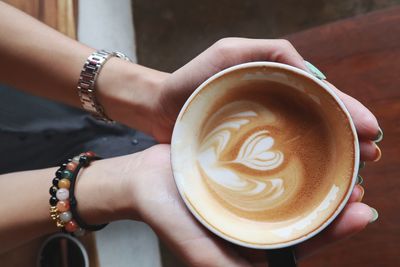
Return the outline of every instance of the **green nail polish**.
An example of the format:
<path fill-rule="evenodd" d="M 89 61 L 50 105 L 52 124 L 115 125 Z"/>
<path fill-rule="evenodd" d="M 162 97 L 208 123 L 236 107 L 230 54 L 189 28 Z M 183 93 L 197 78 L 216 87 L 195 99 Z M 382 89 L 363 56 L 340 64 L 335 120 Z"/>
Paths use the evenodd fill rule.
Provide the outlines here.
<path fill-rule="evenodd" d="M 366 165 L 365 161 L 360 161 L 359 165 L 359 169 L 364 169 Z"/>
<path fill-rule="evenodd" d="M 325 80 L 326 78 L 326 76 L 317 68 L 312 64 L 310 62 L 306 61 L 304 61 L 306 66 L 312 74 L 316 77 L 321 80 Z"/>
<path fill-rule="evenodd" d="M 376 143 L 377 143 L 381 142 L 383 139 L 383 132 L 381 128 L 380 129 L 379 127 L 377 136 L 374 141 Z"/>
<path fill-rule="evenodd" d="M 375 209 L 371 207 L 370 208 L 372 212 L 372 216 L 369 222 L 369 223 L 373 223 L 374 222 L 378 219 L 379 215 L 376 209 Z"/>
<path fill-rule="evenodd" d="M 358 174 L 356 184 L 362 185 L 363 183 L 363 178 L 359 175 Z"/>

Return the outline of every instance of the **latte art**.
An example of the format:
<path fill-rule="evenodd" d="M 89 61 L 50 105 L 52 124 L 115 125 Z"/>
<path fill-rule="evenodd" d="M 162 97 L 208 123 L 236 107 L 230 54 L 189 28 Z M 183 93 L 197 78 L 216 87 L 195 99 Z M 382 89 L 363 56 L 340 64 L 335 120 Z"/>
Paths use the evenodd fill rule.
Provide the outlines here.
<path fill-rule="evenodd" d="M 253 128 L 260 123 L 265 127 L 279 127 L 278 117 L 265 107 L 256 103 L 247 101 L 235 101 L 224 106 L 210 117 L 204 128 L 203 138 L 199 142 L 198 163 L 199 167 L 204 174 L 205 181 L 209 186 L 222 201 L 236 208 L 243 215 L 249 212 L 264 211 L 273 208 L 282 200 L 289 197 L 295 190 L 293 183 L 284 183 L 290 178 L 285 171 L 278 171 L 285 159 L 284 152 L 274 148 L 275 139 L 267 129 Z M 237 146 L 239 142 L 239 151 L 232 160 L 224 159 L 224 155 Z M 286 165 L 284 169 L 296 170 L 296 158 L 291 158 L 295 162 Z M 246 174 L 243 168 L 258 172 L 254 174 Z M 243 128 L 248 128 L 249 134 L 244 133 Z"/>
<path fill-rule="evenodd" d="M 233 162 L 237 163 L 242 164 L 252 169 L 257 170 L 263 171 L 275 169 L 283 162 L 283 156 L 282 152 L 278 151 L 272 151 L 270 150 L 274 143 L 274 139 L 269 136 L 269 132 L 265 130 L 255 132 L 252 136 L 249 136 L 241 147 L 239 153 L 237 157 Z"/>

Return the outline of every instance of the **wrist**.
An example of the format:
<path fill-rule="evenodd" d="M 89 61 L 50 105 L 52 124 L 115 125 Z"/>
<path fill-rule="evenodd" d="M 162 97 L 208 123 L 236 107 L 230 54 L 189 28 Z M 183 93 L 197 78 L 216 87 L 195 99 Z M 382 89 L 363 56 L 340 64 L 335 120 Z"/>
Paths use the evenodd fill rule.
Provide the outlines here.
<path fill-rule="evenodd" d="M 98 101 L 103 107 L 107 116 L 114 120 L 147 133 L 151 134 L 151 129 L 157 101 L 157 97 L 160 93 L 163 82 L 168 74 L 151 69 L 116 58 L 111 58 L 104 66 L 100 73 L 96 82 L 97 94 Z"/>
<path fill-rule="evenodd" d="M 135 162 L 135 159 L 129 159 L 136 155 L 125 156 L 102 160 L 94 161 L 87 167 L 80 171 L 76 185 L 75 194 L 78 203 L 77 210 L 84 221 L 89 224 L 101 224 L 124 219 L 134 219 L 138 218 L 135 197 L 130 190 L 131 178 L 135 173 L 130 163 Z"/>

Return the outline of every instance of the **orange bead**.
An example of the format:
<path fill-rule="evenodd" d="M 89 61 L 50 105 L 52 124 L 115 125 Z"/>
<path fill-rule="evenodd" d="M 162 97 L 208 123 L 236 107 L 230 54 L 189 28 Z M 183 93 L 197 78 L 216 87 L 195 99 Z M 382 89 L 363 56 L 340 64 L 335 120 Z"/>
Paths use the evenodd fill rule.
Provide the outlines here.
<path fill-rule="evenodd" d="M 65 229 L 66 231 L 71 233 L 76 231 L 78 229 L 78 225 L 77 224 L 74 220 L 71 220 L 65 224 Z"/>
<path fill-rule="evenodd" d="M 56 206 L 58 211 L 61 213 L 69 210 L 70 209 L 70 205 L 68 200 L 64 200 L 66 201 L 58 201 Z"/>
<path fill-rule="evenodd" d="M 77 163 L 70 161 L 72 162 L 70 162 L 66 165 L 66 169 L 72 172 L 76 169 L 77 165 Z"/>
<path fill-rule="evenodd" d="M 58 182 L 58 187 L 61 188 L 69 189 L 70 187 L 70 180 L 68 179 L 64 179 L 66 178 L 62 179 Z"/>
<path fill-rule="evenodd" d="M 84 154 L 89 157 L 94 157 L 95 155 L 96 154 L 92 151 L 87 151 L 89 152 L 85 152 Z"/>

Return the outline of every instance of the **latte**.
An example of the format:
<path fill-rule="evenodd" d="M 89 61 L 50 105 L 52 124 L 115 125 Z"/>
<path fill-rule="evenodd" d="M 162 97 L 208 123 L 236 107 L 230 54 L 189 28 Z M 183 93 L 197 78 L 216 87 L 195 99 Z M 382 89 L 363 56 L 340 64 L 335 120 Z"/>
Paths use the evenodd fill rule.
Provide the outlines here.
<path fill-rule="evenodd" d="M 172 146 L 172 161 L 174 174 L 179 190 L 190 209 L 199 220 L 213 231 L 234 242 L 262 246 L 288 242 L 308 234 L 323 224 L 337 209 L 339 205 L 348 193 L 354 169 L 354 161 L 355 155 L 353 133 L 345 115 L 333 97 L 313 81 L 286 70 L 266 67 L 232 71 L 224 76 L 213 80 L 194 94 L 182 110 L 174 131 Z"/>

